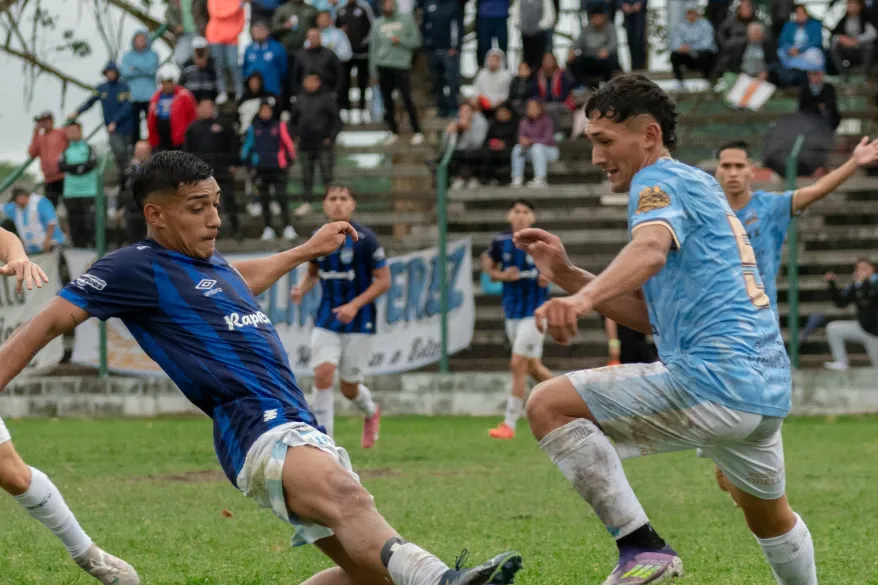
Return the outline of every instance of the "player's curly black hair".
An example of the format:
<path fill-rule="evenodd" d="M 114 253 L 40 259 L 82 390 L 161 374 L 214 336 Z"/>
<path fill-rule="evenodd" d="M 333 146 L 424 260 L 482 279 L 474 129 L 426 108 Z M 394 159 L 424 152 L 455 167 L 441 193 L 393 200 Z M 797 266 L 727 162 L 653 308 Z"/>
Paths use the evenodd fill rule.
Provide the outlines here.
<path fill-rule="evenodd" d="M 605 84 L 589 97 L 585 106 L 585 113 L 588 118 L 605 117 L 615 122 L 620 123 L 637 116 L 645 114 L 654 118 L 658 123 L 662 131 L 663 143 L 670 150 L 675 149 L 677 140 L 676 133 L 677 114 L 675 103 L 669 95 L 645 75 L 639 74 L 626 74 L 618 77 Z"/>
<path fill-rule="evenodd" d="M 152 156 L 135 170 L 132 181 L 132 193 L 135 203 L 142 208 L 148 196 L 154 194 L 176 192 L 181 185 L 191 185 L 207 179 L 213 176 L 213 171 L 209 165 L 194 155 L 178 151 L 164 151 Z"/>

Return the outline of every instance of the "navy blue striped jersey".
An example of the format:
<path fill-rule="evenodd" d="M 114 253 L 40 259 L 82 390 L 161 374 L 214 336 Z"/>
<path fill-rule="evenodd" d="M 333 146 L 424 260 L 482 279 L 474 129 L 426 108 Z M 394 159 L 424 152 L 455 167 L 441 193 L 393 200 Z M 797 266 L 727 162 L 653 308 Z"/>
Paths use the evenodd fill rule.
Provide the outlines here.
<path fill-rule="evenodd" d="M 350 302 L 369 288 L 373 280 L 373 271 L 386 266 L 387 262 L 385 252 L 373 231 L 354 221 L 349 222 L 358 231 L 359 239 L 355 242 L 349 235 L 344 245 L 331 254 L 314 261 L 317 267 L 322 289 L 322 297 L 315 319 L 315 327 L 339 333 L 358 333 L 371 334 L 375 333 L 376 319 L 376 307 L 374 302 L 362 307 L 350 323 L 344 324 L 337 320 L 332 310 Z"/>
<path fill-rule="evenodd" d="M 495 237 L 490 246 L 488 254 L 501 271 L 512 267 L 519 268 L 519 279 L 512 282 L 503 282 L 502 302 L 505 319 L 519 319 L 533 316 L 535 310 L 548 300 L 549 292 L 548 287 L 540 286 L 539 281 L 539 273 L 530 255 L 515 246 L 512 239 L 512 233 L 509 229 Z"/>
<path fill-rule="evenodd" d="M 303 422 L 320 429 L 295 381 L 286 351 L 272 324 L 242 276 L 217 252 L 208 260 L 196 259 L 167 249 L 149 238 L 121 249 L 94 263 L 87 272 L 62 289 L 60 296 L 98 319 L 120 318 L 143 350 L 161 367 L 188 399 L 214 421 L 214 445 L 219 462 L 233 484 L 243 466 L 247 452 L 257 438 L 270 429 L 289 422 Z"/>

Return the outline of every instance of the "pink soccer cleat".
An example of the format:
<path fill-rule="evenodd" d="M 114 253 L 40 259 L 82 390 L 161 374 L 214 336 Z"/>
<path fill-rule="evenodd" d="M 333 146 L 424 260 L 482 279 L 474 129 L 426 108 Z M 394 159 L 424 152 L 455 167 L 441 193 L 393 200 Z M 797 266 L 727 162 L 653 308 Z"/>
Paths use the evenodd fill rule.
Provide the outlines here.
<path fill-rule="evenodd" d="M 376 409 L 375 414 L 365 419 L 364 424 L 363 432 L 361 440 L 361 446 L 366 449 L 373 447 L 379 437 L 381 413 L 380 405 L 376 405 Z"/>

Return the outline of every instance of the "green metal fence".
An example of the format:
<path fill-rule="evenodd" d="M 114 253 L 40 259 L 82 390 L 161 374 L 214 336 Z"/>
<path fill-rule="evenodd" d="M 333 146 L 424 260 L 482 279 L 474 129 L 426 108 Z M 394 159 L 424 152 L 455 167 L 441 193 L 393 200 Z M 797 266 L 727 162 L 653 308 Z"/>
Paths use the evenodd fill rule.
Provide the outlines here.
<path fill-rule="evenodd" d="M 799 314 L 798 259 L 798 218 L 793 215 L 788 232 L 787 246 L 788 254 L 788 330 L 789 340 L 788 351 L 792 366 L 798 369 L 799 361 L 799 346 L 798 342 Z M 796 139 L 787 160 L 786 177 L 788 190 L 795 190 L 797 186 L 798 164 L 799 155 L 804 142 L 804 135 L 799 135 Z"/>
<path fill-rule="evenodd" d="M 440 345 L 441 349 L 440 360 L 440 373 L 449 373 L 448 334 L 449 280 L 447 267 L 448 241 L 448 167 L 457 142 L 457 134 L 452 134 L 446 142 L 445 150 L 436 171 L 437 191 L 436 210 L 438 233 L 438 271 L 442 276 L 440 288 Z"/>
<path fill-rule="evenodd" d="M 107 232 L 107 207 L 104 186 L 104 174 L 109 157 L 107 153 L 100 157 L 97 168 L 98 178 L 98 187 L 95 202 L 95 232 L 96 260 L 103 258 L 107 250 L 106 236 Z M 108 373 L 107 338 L 106 322 L 99 319 L 99 377 L 106 377 Z"/>

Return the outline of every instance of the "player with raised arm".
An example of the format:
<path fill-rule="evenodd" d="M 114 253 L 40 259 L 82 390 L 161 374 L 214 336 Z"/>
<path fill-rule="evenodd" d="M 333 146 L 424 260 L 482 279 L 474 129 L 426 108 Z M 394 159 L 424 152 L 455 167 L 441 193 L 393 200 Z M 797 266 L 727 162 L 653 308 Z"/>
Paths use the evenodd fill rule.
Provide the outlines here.
<path fill-rule="evenodd" d="M 528 375 L 541 382 L 551 379 L 552 374 L 542 363 L 544 335 L 536 326 L 533 315 L 535 310 L 549 298 L 548 281 L 540 275 L 531 257 L 525 252 L 515 247 L 512 238 L 514 232 L 531 227 L 536 220 L 533 202 L 519 198 L 514 203 L 507 216 L 511 229 L 504 231 L 493 239 L 488 251 L 482 255 L 482 268 L 495 282 L 502 282 L 502 300 L 506 333 L 512 347 L 510 365 L 512 376 L 512 389 L 508 398 L 504 421 L 488 432 L 491 437 L 497 439 L 511 439 L 515 436 L 516 424 L 524 409 L 524 401 Z"/>
<path fill-rule="evenodd" d="M 140 581 L 134 569 L 127 563 L 107 553 L 95 545 L 81 527 L 56 486 L 43 472 L 26 464 L 14 448 L 8 429 L 0 417 L 0 486 L 7 492 L 33 517 L 55 534 L 62 542 L 75 562 L 90 575 L 106 585 L 138 585 Z M 21 292 L 23 285 L 29 290 L 41 287 L 50 280 L 40 267 L 28 259 L 21 241 L 16 235 L 0 227 L 0 276 L 16 277 L 16 291 Z M 7 345 L 15 342 L 24 326 L 10 336 Z M 0 391 L 9 383 L 10 377 L 4 379 Z M 19 371 L 29 363 L 29 359 L 20 366 Z"/>
<path fill-rule="evenodd" d="M 817 584 L 813 542 L 804 521 L 791 510 L 786 498 L 781 427 L 790 405 L 791 381 L 789 363 L 776 320 L 760 282 L 755 256 L 742 225 L 726 202 L 719 184 L 708 174 L 672 159 L 677 115 L 673 101 L 653 82 L 641 74 L 617 77 L 594 93 L 586 103 L 593 163 L 605 170 L 614 192 L 629 192 L 629 243 L 598 277 L 572 266 L 559 237 L 533 228 L 515 234 L 515 244 L 531 253 L 541 273 L 572 295 L 550 300 L 536 311 L 536 318 L 558 342 L 568 342 L 576 334 L 578 318 L 593 310 L 636 330 L 653 333 L 661 361 L 651 364 L 629 364 L 575 372 L 538 385 L 527 404 L 528 421 L 542 448 L 592 508 L 616 540 L 620 558 L 605 585 L 636 585 L 669 581 L 683 573 L 681 557 L 656 533 L 627 481 L 620 459 L 700 447 L 728 476 L 733 494 L 780 585 L 812 585 Z"/>
<path fill-rule="evenodd" d="M 295 527 L 294 545 L 313 543 L 339 565 L 307 580 L 305 585 L 379 585 L 391 581 L 397 585 L 473 585 L 510 583 L 522 560 L 517 553 L 508 552 L 472 569 L 449 569 L 441 560 L 399 537 L 378 512 L 373 499 L 353 473 L 347 453 L 321 430 L 294 378 L 286 351 L 269 319 L 256 298 L 299 264 L 330 254 L 358 233 L 345 221 L 325 225 L 305 244 L 275 255 L 230 264 L 214 249 L 219 228 L 220 190 L 209 166 L 187 152 L 167 151 L 149 158 L 134 174 L 132 192 L 148 223 L 148 238 L 96 261 L 87 272 L 70 284 L 0 349 L 0 388 L 4 387 L 50 340 L 90 318 L 120 318 L 146 354 L 156 361 L 189 400 L 214 421 L 214 449 L 227 478 L 244 494 Z"/>
<path fill-rule="evenodd" d="M 330 436 L 334 436 L 334 404 L 333 389 L 335 374 L 338 369 L 342 394 L 359 408 L 365 416 L 361 447 L 371 448 L 378 439 L 380 422 L 380 406 L 374 402 L 370 390 L 363 383 L 372 348 L 371 340 L 376 330 L 376 299 L 390 288 L 390 273 L 384 250 L 371 230 L 351 219 L 357 204 L 349 187 L 341 185 L 329 185 L 324 196 L 323 209 L 330 221 L 343 221 L 351 224 L 360 237 L 348 237 L 340 248 L 327 255 L 310 261 L 305 278 L 290 291 L 294 304 L 300 304 L 303 297 L 319 280 L 322 294 L 311 337 L 311 361 L 314 373 L 311 407 L 318 421 Z"/>

